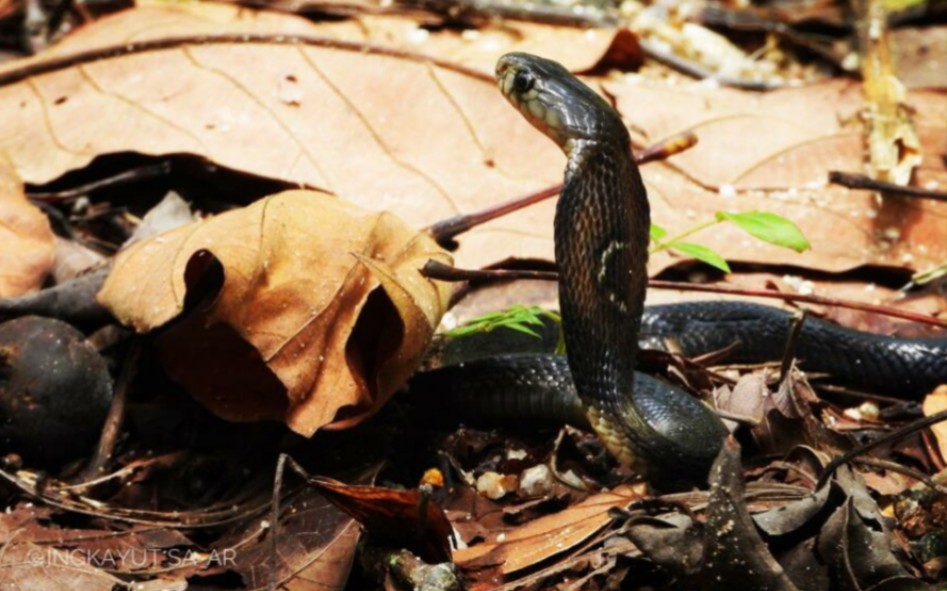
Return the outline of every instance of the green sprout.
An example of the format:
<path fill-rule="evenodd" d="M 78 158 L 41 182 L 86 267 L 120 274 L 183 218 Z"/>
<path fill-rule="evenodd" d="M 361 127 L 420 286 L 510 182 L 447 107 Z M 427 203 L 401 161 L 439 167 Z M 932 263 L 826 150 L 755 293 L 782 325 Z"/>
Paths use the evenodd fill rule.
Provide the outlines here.
<path fill-rule="evenodd" d="M 769 212 L 757 211 L 738 213 L 718 211 L 713 219 L 700 224 L 666 240 L 667 230 L 652 223 L 650 233 L 651 239 L 654 244 L 649 251 L 649 255 L 666 250 L 672 250 L 710 265 L 727 273 L 731 271 L 725 259 L 713 249 L 702 245 L 683 241 L 688 237 L 701 231 L 724 222 L 731 222 L 752 236 L 764 242 L 802 252 L 810 248 L 810 244 L 799 228 L 791 221 L 781 216 Z"/>

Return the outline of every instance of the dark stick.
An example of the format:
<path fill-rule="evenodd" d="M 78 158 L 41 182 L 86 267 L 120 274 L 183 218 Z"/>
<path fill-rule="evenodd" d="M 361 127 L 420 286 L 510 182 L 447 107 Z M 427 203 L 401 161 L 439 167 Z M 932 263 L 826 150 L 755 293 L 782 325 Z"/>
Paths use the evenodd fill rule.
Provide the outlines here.
<path fill-rule="evenodd" d="M 721 85 L 752 91 L 763 92 L 780 88 L 785 86 L 777 82 L 762 80 L 749 80 L 718 75 L 700 64 L 665 50 L 650 40 L 639 38 L 639 43 L 646 56 L 679 72 L 698 79 L 710 79 L 715 80 Z"/>
<path fill-rule="evenodd" d="M 474 227 L 557 195 L 562 190 L 562 185 L 558 184 L 528 195 L 514 199 L 480 211 L 467 214 L 460 214 L 428 226 L 426 230 L 438 244 L 445 248 L 450 248 L 454 237 L 467 231 Z"/>
<path fill-rule="evenodd" d="M 915 479 L 919 481 L 942 495 L 947 496 L 947 487 L 939 484 L 935 481 L 930 476 L 919 470 L 902 465 L 895 462 L 876 458 L 858 458 L 856 463 L 903 474 Z"/>
<path fill-rule="evenodd" d="M 806 311 L 797 309 L 794 313 L 780 368 L 779 383 L 783 382 L 791 368 L 797 346 L 806 317 Z"/>
<path fill-rule="evenodd" d="M 429 278 L 449 282 L 471 281 L 493 283 L 521 279 L 532 279 L 554 281 L 558 281 L 558 273 L 554 271 L 520 270 L 507 270 L 503 269 L 493 270 L 484 269 L 480 270 L 462 269 L 453 267 L 435 260 L 429 260 L 421 270 L 421 274 Z"/>
<path fill-rule="evenodd" d="M 174 49 L 181 47 L 199 45 L 252 44 L 323 47 L 341 50 L 392 57 L 432 64 L 493 83 L 495 79 L 491 75 L 444 60 L 408 51 L 364 43 L 316 36 L 248 33 L 170 37 L 128 43 L 99 48 L 31 63 L 25 66 L 9 70 L 0 75 L 0 87 L 18 82 L 34 76 L 67 69 L 76 65 L 154 51 Z"/>
<path fill-rule="evenodd" d="M 883 445 L 896 441 L 916 432 L 940 422 L 947 420 L 947 411 L 942 411 L 909 424 L 874 441 L 858 447 L 834 459 L 822 470 L 815 486 L 815 490 L 822 488 L 840 466 L 847 463 L 853 459 Z"/>
<path fill-rule="evenodd" d="M 758 290 L 660 280 L 651 279 L 648 284 L 649 288 L 716 293 L 768 298 L 791 302 L 799 302 L 853 309 L 940 327 L 947 328 L 947 321 L 925 315 L 890 307 L 849 300 L 812 295 L 786 293 L 769 290 Z M 422 274 L 429 278 L 448 282 L 469 281 L 480 283 L 502 282 L 520 279 L 526 279 L 558 281 L 558 274 L 554 271 L 508 270 L 475 270 L 459 269 L 430 260 L 421 270 Z"/>
<path fill-rule="evenodd" d="M 75 199 L 97 190 L 118 186 L 167 175 L 171 170 L 171 163 L 167 161 L 156 164 L 131 169 L 106 178 L 93 181 L 70 189 L 48 192 L 26 192 L 30 199 L 47 203 L 55 203 Z"/>
<path fill-rule="evenodd" d="M 863 174 L 838 171 L 829 171 L 829 182 L 854 189 L 868 190 L 899 194 L 904 196 L 925 198 L 943 201 L 947 201 L 947 192 L 938 191 L 906 186 L 874 179 Z"/>
<path fill-rule="evenodd" d="M 131 383 L 137 373 L 141 352 L 141 342 L 137 338 L 132 340 L 128 354 L 120 372 L 105 424 L 103 428 L 95 455 L 83 472 L 82 480 L 92 480 L 99 477 L 105 465 L 111 459 L 124 419 L 126 404 Z"/>
<path fill-rule="evenodd" d="M 277 591 L 279 583 L 277 574 L 278 570 L 278 549 L 277 545 L 279 518 L 279 510 L 283 476 L 285 472 L 285 465 L 289 456 L 282 452 L 279 456 L 274 476 L 274 480 L 271 500 L 270 521 L 269 525 L 270 529 L 270 552 L 272 564 L 267 585 L 268 591 Z"/>
<path fill-rule="evenodd" d="M 457 215 L 429 226 L 425 229 L 441 247 L 449 248 L 455 237 L 474 227 L 557 195 L 563 189 L 561 183 L 536 192 L 526 195 L 477 212 Z M 645 148 L 636 154 L 635 160 L 638 165 L 668 158 L 692 147 L 698 142 L 697 137 L 692 131 L 685 131 L 659 141 Z"/>

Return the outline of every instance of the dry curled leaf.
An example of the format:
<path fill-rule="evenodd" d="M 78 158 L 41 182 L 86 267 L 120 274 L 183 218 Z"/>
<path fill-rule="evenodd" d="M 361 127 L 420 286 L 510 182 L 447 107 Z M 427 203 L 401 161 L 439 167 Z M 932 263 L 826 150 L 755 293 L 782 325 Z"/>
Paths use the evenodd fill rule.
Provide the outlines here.
<path fill-rule="evenodd" d="M 213 297 L 213 302 L 187 315 L 161 334 L 157 342 L 166 371 L 216 414 L 234 421 L 282 419 L 296 432 L 308 436 L 331 422 L 335 428 L 350 425 L 376 410 L 413 373 L 446 306 L 450 288 L 422 277 L 417 270 L 430 258 L 450 263 L 450 258 L 427 234 L 415 232 L 391 213 L 367 211 L 319 192 L 293 191 L 273 195 L 249 206 L 139 242 L 120 254 L 98 298 L 122 322 L 143 333 L 161 327 L 180 315 L 188 298 Z M 214 261 L 218 261 L 223 273 L 218 293 L 202 293 L 215 282 Z"/>
<path fill-rule="evenodd" d="M 12 165 L 0 151 L 0 297 L 8 297 L 25 293 L 39 288 L 54 262 L 54 237 L 47 220 L 41 211 L 26 199 L 22 184 L 13 171 Z"/>

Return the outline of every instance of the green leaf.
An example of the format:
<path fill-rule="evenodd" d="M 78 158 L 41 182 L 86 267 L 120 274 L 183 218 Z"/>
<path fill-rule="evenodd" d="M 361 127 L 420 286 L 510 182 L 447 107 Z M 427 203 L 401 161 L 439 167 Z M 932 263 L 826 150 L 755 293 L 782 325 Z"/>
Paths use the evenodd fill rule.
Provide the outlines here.
<path fill-rule="evenodd" d="M 537 338 L 541 338 L 540 334 L 534 331 L 524 324 L 513 322 L 515 323 L 511 323 L 503 325 L 505 328 L 526 334 Z"/>
<path fill-rule="evenodd" d="M 810 243 L 796 224 L 781 216 L 769 212 L 757 211 L 734 213 L 721 211 L 716 213 L 717 219 L 731 221 L 747 233 L 765 242 L 779 246 L 792 249 L 798 252 L 802 252 L 810 248 Z"/>
<path fill-rule="evenodd" d="M 517 305 L 503 311 L 488 313 L 474 319 L 462 326 L 452 329 L 445 334 L 449 337 L 456 338 L 468 336 L 473 334 L 490 332 L 498 328 L 506 328 L 520 332 L 539 338 L 542 336 L 528 326 L 543 325 L 542 317 L 549 317 L 556 320 L 557 316 L 537 306 L 528 307 Z"/>
<path fill-rule="evenodd" d="M 682 242 L 673 243 L 673 250 L 689 256 L 700 261 L 710 265 L 725 272 L 730 273 L 731 271 L 725 259 L 715 251 L 705 246 L 698 244 Z"/>
<path fill-rule="evenodd" d="M 650 226 L 650 239 L 655 242 L 657 242 L 667 235 L 667 230 L 660 226 L 656 224 L 652 223 Z"/>

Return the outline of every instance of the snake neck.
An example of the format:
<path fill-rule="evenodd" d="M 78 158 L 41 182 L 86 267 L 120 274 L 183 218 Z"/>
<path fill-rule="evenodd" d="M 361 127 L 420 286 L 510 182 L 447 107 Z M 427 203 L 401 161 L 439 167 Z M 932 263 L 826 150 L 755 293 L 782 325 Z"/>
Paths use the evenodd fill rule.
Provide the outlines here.
<path fill-rule="evenodd" d="M 600 416 L 635 416 L 632 400 L 637 339 L 646 291 L 650 213 L 646 192 L 637 168 L 633 162 L 626 133 L 625 139 L 600 142 L 581 140 L 566 148 L 569 158 L 564 187 L 557 205 L 555 220 L 555 254 L 560 276 L 560 307 L 568 360 L 578 393 L 588 407 L 593 427 Z M 606 445 L 627 463 L 634 463 L 627 450 L 615 449 L 606 439 Z"/>

